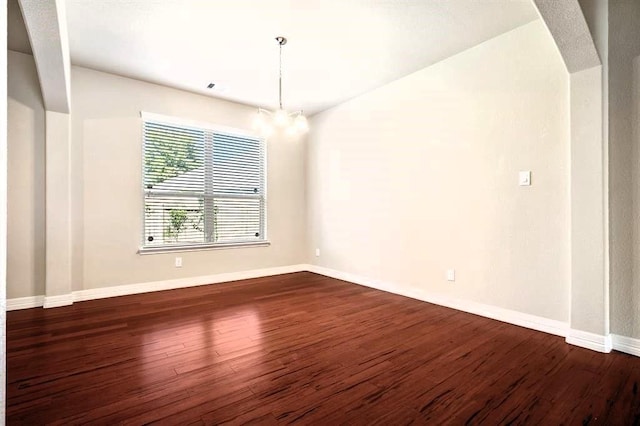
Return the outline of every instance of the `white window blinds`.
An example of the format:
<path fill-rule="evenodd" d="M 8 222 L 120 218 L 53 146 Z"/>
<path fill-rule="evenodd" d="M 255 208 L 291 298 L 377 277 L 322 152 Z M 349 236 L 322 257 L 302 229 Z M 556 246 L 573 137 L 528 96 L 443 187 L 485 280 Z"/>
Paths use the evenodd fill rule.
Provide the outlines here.
<path fill-rule="evenodd" d="M 192 246 L 241 243 L 265 241 L 265 160 L 264 141 L 258 138 L 190 126 L 144 120 L 143 125 L 144 151 L 144 247 Z"/>

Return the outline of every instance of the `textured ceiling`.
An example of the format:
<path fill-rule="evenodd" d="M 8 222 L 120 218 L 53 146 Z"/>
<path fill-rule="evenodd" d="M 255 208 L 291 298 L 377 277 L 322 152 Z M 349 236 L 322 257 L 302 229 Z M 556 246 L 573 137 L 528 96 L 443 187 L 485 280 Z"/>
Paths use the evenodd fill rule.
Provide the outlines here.
<path fill-rule="evenodd" d="M 561 2 L 556 0 L 534 0 L 537 7 L 553 37 L 563 58 L 567 68 L 570 73 L 581 71 L 601 64 L 599 56 L 583 13 L 577 0 L 566 0 Z"/>
<path fill-rule="evenodd" d="M 67 0 L 66 4 L 71 60 L 73 64 L 253 105 L 273 108 L 277 103 L 278 48 L 274 38 L 282 34 L 290 40 L 283 50 L 283 92 L 285 109 L 303 109 L 309 114 L 322 110 L 434 63 L 538 18 L 535 8 L 530 0 L 211 0 Z M 213 90 L 205 89 L 209 81 L 217 84 Z"/>

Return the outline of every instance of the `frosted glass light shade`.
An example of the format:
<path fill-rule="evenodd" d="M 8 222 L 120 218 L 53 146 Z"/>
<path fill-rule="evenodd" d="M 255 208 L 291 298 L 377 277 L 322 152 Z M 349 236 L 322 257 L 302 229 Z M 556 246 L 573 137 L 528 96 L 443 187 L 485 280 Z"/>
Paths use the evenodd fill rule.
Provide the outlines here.
<path fill-rule="evenodd" d="M 253 121 L 252 125 L 253 129 L 257 131 L 261 131 L 264 126 L 267 125 L 267 118 L 263 112 L 259 110 L 255 115 Z"/>
<path fill-rule="evenodd" d="M 274 124 L 278 127 L 285 127 L 289 124 L 290 118 L 289 120 L 289 115 L 286 111 L 282 109 L 279 109 L 275 112 L 274 117 Z"/>
<path fill-rule="evenodd" d="M 287 136 L 292 137 L 306 133 L 309 129 L 307 118 L 302 115 L 302 111 L 297 111 L 290 114 L 285 110 L 279 109 L 274 112 L 260 108 L 254 117 L 252 125 L 253 129 L 263 137 L 267 138 L 272 135 L 275 130 L 279 129 L 284 132 Z"/>
<path fill-rule="evenodd" d="M 253 129 L 258 132 L 261 136 L 266 138 L 270 136 L 273 132 L 273 126 L 271 122 L 271 118 L 264 111 L 260 110 L 256 113 L 253 122 Z"/>

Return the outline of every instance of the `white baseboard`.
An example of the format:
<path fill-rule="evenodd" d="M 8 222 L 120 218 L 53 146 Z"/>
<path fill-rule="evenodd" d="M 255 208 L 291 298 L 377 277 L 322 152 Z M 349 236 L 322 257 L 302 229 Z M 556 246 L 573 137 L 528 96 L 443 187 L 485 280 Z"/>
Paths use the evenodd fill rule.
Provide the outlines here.
<path fill-rule="evenodd" d="M 44 296 L 29 296 L 27 297 L 23 297 L 7 299 L 7 311 L 26 309 L 37 307 L 42 307 L 44 304 Z"/>
<path fill-rule="evenodd" d="M 66 306 L 73 304 L 74 299 L 72 294 L 62 294 L 64 295 L 46 296 L 44 298 L 43 308 L 52 308 Z"/>
<path fill-rule="evenodd" d="M 330 277 L 350 282 L 388 292 L 447 307 L 512 324 L 523 327 L 556 335 L 566 337 L 569 328 L 567 323 L 542 317 L 462 299 L 457 299 L 417 289 L 407 289 L 392 283 L 377 280 L 314 265 L 308 265 L 309 271 Z"/>
<path fill-rule="evenodd" d="M 7 299 L 7 310 L 25 309 L 42 306 L 48 308 L 70 305 L 75 301 L 82 301 L 159 291 L 198 286 L 247 279 L 299 272 L 308 270 L 308 265 L 301 264 L 228 273 L 151 282 L 141 283 L 75 291 L 70 294 L 55 296 L 36 296 L 11 299 Z"/>
<path fill-rule="evenodd" d="M 601 335 L 580 330 L 570 329 L 566 337 L 566 342 L 573 345 L 604 353 L 609 353 L 612 349 L 612 339 L 611 335 Z"/>
<path fill-rule="evenodd" d="M 183 288 L 211 284 L 262 277 L 277 275 L 302 271 L 306 271 L 306 265 L 291 265 L 287 266 L 260 269 L 203 276 L 133 284 L 82 290 L 73 292 L 73 301 L 82 301 L 150 292 Z"/>
<path fill-rule="evenodd" d="M 640 356 L 640 339 L 631 338 L 629 337 L 612 334 L 611 336 L 612 338 L 613 349 L 618 351 L 637 356 Z"/>

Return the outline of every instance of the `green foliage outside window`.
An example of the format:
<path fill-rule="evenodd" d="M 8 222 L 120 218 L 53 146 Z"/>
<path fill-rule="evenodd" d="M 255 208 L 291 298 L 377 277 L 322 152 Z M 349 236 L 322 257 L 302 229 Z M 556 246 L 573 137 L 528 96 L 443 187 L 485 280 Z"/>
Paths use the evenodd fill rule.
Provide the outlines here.
<path fill-rule="evenodd" d="M 171 136 L 161 134 L 157 135 L 147 135 L 147 141 L 148 147 L 145 153 L 145 176 L 148 178 L 146 184 L 149 189 L 154 185 L 169 179 L 203 166 L 203 162 L 195 148 L 195 143 L 199 138 L 195 136 L 190 137 L 182 136 L 187 140 L 181 140 L 179 149 L 176 149 L 176 143 Z"/>
<path fill-rule="evenodd" d="M 165 227 L 164 234 L 165 238 L 174 238 L 177 243 L 179 236 L 182 231 L 186 221 L 187 221 L 187 211 L 183 209 L 169 209 L 170 220 L 169 225 Z"/>

